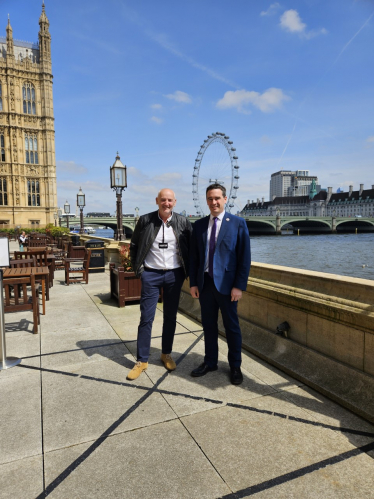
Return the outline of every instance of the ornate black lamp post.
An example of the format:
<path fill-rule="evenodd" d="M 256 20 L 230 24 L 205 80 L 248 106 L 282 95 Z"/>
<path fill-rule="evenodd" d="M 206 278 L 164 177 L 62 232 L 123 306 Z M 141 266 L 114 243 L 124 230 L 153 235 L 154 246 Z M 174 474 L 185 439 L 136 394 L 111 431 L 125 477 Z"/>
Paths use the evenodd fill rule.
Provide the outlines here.
<path fill-rule="evenodd" d="M 66 203 L 64 205 L 64 211 L 66 215 L 67 213 L 67 228 L 69 228 L 69 219 L 70 209 L 70 205 L 67 200 Z"/>
<path fill-rule="evenodd" d="M 117 154 L 115 162 L 110 169 L 111 188 L 116 191 L 117 207 L 117 230 L 114 239 L 120 241 L 124 238 L 123 230 L 122 213 L 122 192 L 127 186 L 127 168 L 123 165 L 117 151 Z"/>
<path fill-rule="evenodd" d="M 57 222 L 58 214 L 56 212 L 54 213 L 55 227 L 57 227 Z"/>
<path fill-rule="evenodd" d="M 60 209 L 58 209 L 57 214 L 59 221 L 59 225 L 61 228 L 61 224 L 62 210 Z"/>
<path fill-rule="evenodd" d="M 77 205 L 80 209 L 80 229 L 79 233 L 82 234 L 84 234 L 84 230 L 83 213 L 83 209 L 85 206 L 85 193 L 84 195 L 80 186 L 80 189 L 77 195 Z"/>

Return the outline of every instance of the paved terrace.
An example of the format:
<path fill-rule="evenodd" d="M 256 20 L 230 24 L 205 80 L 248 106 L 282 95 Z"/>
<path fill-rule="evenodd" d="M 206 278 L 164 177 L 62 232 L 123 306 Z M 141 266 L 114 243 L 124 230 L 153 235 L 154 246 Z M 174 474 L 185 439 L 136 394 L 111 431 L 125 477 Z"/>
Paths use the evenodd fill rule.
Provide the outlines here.
<path fill-rule="evenodd" d="M 243 352 L 244 383 L 237 388 L 229 383 L 225 341 L 220 341 L 219 370 L 202 378 L 191 378 L 189 372 L 202 361 L 204 348 L 201 325 L 182 314 L 178 315 L 174 354 L 178 365 L 176 371 L 168 374 L 160 363 L 162 307 L 159 303 L 153 331 L 152 354 L 148 370 L 133 382 L 126 381 L 126 376 L 134 361 L 139 305 L 135 302 L 120 310 L 109 298 L 109 273 L 91 274 L 89 285 L 63 285 L 63 271 L 58 271 L 50 295 L 46 316 L 42 316 L 39 335 L 32 334 L 31 313 L 5 314 L 8 356 L 23 357 L 22 365 L 0 372 L 0 498 L 123 498 L 237 498 L 254 496 L 260 498 L 374 498 L 374 427 L 370 424 L 248 353 Z"/>

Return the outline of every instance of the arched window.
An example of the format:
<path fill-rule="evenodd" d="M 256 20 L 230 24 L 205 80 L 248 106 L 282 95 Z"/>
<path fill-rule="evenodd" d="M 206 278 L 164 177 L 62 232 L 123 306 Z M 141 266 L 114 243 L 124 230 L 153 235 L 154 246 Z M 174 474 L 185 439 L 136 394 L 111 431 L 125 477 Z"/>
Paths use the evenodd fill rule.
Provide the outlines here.
<path fill-rule="evenodd" d="M 28 164 L 38 164 L 38 156 L 37 137 L 33 135 L 25 135 L 25 162 Z"/>
<path fill-rule="evenodd" d="M 5 160 L 5 151 L 4 138 L 4 134 L 0 134 L 0 161 L 4 162 Z"/>
<path fill-rule="evenodd" d="M 35 115 L 36 113 L 35 98 L 35 87 L 30 83 L 25 83 L 23 86 L 22 92 L 23 102 L 23 112 L 26 114 L 31 114 Z"/>
<path fill-rule="evenodd" d="M 2 86 L 0 82 L 0 111 L 4 110 L 3 109 L 2 102 Z"/>
<path fill-rule="evenodd" d="M 28 195 L 28 206 L 40 206 L 40 194 L 39 181 L 34 179 L 28 179 L 27 181 Z"/>
<path fill-rule="evenodd" d="M 7 192 L 7 180 L 4 178 L 0 178 L 0 204 L 1 206 L 5 206 L 8 205 Z"/>

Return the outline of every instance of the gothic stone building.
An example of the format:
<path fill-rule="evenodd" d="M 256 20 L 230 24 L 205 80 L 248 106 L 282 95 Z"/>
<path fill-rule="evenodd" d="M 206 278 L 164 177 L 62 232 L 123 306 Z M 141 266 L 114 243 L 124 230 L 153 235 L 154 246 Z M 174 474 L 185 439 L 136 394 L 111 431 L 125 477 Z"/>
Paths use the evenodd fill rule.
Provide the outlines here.
<path fill-rule="evenodd" d="M 54 222 L 54 214 L 57 208 L 55 150 L 51 62 L 51 40 L 48 21 L 43 3 L 42 11 L 39 21 L 40 28 L 38 44 L 13 40 L 13 32 L 9 19 L 6 29 L 6 38 L 0 38 L 0 228 L 4 223 L 9 226 L 20 225 L 24 227 L 42 225 Z"/>

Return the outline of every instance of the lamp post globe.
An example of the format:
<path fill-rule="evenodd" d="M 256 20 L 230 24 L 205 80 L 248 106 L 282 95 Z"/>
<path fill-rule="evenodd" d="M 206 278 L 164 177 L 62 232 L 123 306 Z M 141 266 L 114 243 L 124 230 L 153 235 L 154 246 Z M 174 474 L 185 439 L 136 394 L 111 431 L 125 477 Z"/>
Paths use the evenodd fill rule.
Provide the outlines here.
<path fill-rule="evenodd" d="M 80 189 L 77 195 L 77 206 L 79 207 L 80 211 L 80 229 L 79 233 L 81 234 L 84 234 L 84 228 L 83 213 L 83 209 L 85 206 L 85 195 L 80 186 Z"/>
<path fill-rule="evenodd" d="M 69 228 L 69 219 L 70 209 L 70 205 L 67 200 L 64 205 L 64 211 L 67 216 L 67 228 Z"/>
<path fill-rule="evenodd" d="M 118 151 L 114 164 L 110 168 L 110 173 L 111 187 L 116 193 L 117 215 L 117 230 L 115 234 L 114 239 L 120 241 L 124 239 L 123 226 L 122 203 L 122 192 L 127 186 L 127 167 L 121 162 L 120 157 Z"/>

